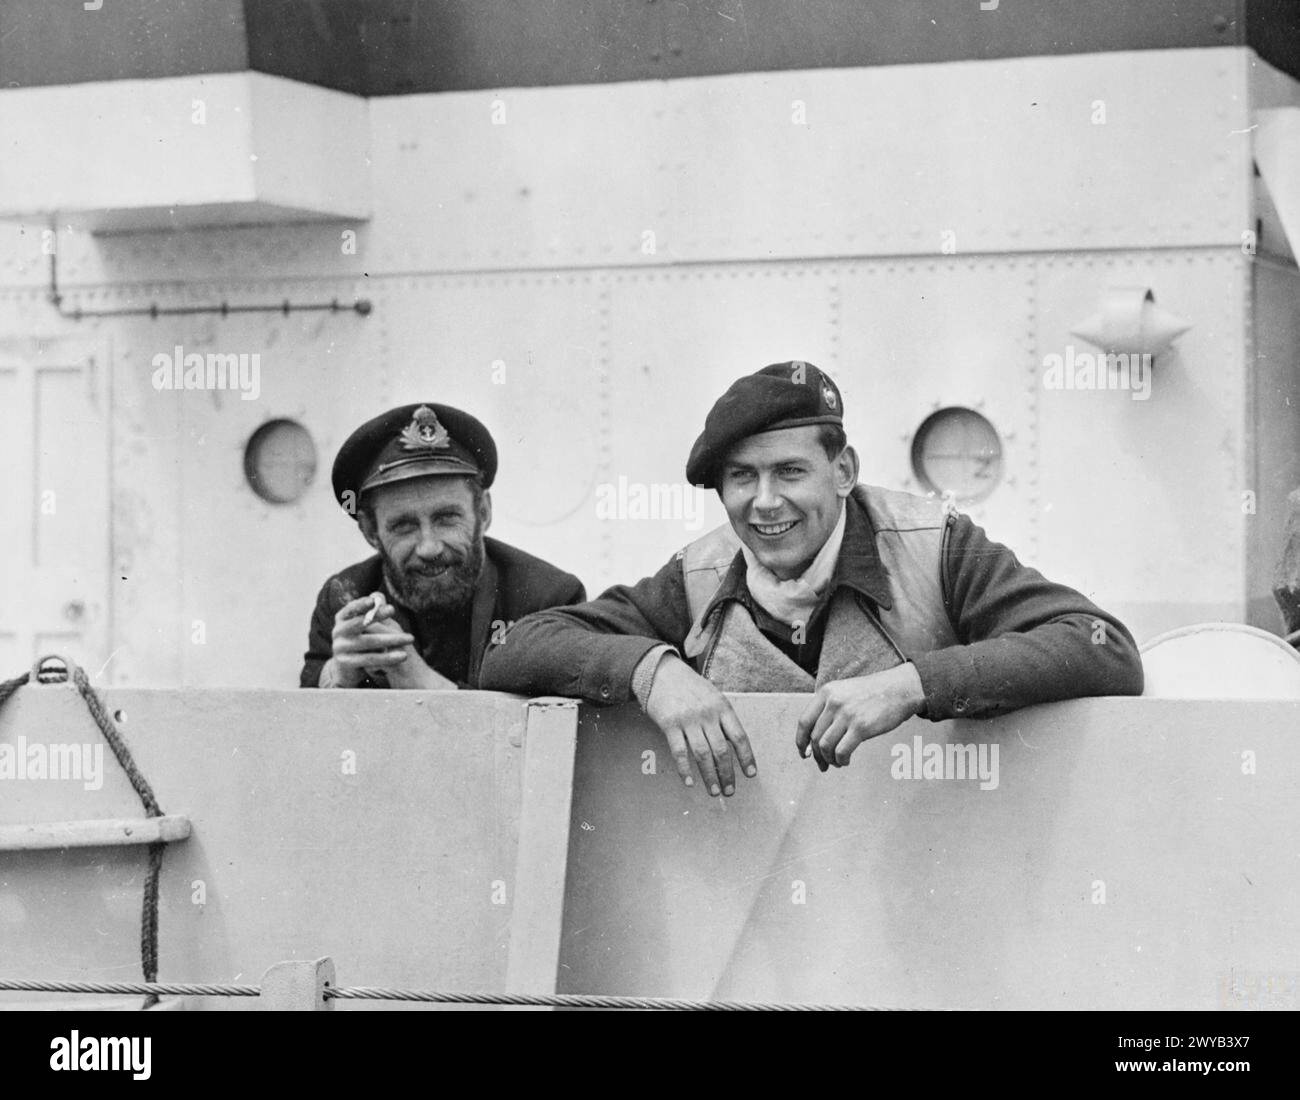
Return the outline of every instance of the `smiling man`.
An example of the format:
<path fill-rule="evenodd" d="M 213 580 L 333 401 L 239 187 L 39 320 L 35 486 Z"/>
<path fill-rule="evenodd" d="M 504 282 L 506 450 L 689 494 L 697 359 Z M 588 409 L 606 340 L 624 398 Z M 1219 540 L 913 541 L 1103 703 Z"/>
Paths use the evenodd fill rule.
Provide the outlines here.
<path fill-rule="evenodd" d="M 493 634 L 501 635 L 510 621 L 545 608 L 582 602 L 586 594 L 580 580 L 546 562 L 484 535 L 491 521 L 490 489 L 497 470 L 497 452 L 490 434 L 474 416 L 445 405 L 430 403 L 395 408 L 357 428 L 338 452 L 332 478 L 336 500 L 355 519 L 375 555 L 332 576 L 320 590 L 309 631 L 309 644 L 300 678 L 301 687 L 446 689 L 475 686 L 484 652 Z"/>
<path fill-rule="evenodd" d="M 1137 647 L 1125 627 L 1078 593 L 1020 564 L 1009 549 L 988 539 L 978 525 L 935 500 L 858 483 L 859 461 L 843 430 L 843 402 L 834 381 L 808 363 L 775 364 L 735 382 L 713 407 L 686 464 L 689 483 L 717 490 L 731 522 L 686 547 L 653 576 L 580 606 L 543 612 L 520 622 L 484 657 L 483 688 L 577 696 L 603 705 L 635 698 L 664 734 L 684 782 L 692 784 L 691 758 L 712 795 L 734 793 L 736 766 L 752 777 L 757 769 L 745 732 L 723 692 L 804 692 L 812 695 L 794 733 L 795 748 L 823 768 L 846 765 L 859 745 L 910 718 L 991 717 L 1030 704 L 1091 695 L 1141 694 L 1144 679 Z"/>

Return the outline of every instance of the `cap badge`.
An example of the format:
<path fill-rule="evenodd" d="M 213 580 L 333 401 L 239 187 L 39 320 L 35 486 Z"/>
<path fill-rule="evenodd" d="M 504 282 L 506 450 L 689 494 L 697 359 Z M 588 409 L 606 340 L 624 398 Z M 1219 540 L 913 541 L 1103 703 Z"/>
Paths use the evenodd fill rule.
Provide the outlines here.
<path fill-rule="evenodd" d="M 415 411 L 411 423 L 401 431 L 401 448 L 406 451 L 430 451 L 448 449 L 450 445 L 450 437 L 447 431 L 439 422 L 434 411 L 427 406 L 422 406 Z"/>
<path fill-rule="evenodd" d="M 833 410 L 837 408 L 838 400 L 837 396 L 833 388 L 828 384 L 824 383 L 822 391 L 824 401 L 828 408 Z"/>

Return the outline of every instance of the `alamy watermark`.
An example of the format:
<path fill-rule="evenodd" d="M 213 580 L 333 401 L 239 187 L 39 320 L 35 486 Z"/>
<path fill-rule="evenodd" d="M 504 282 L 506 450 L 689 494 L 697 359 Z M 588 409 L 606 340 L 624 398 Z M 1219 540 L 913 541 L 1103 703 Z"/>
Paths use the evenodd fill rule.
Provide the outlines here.
<path fill-rule="evenodd" d="M 1044 357 L 1043 364 L 1046 369 L 1043 379 L 1044 388 L 1051 390 L 1127 390 L 1134 401 L 1145 401 L 1150 397 L 1152 380 L 1152 355 L 1148 353 L 1106 353 L 1076 352 L 1074 345 L 1067 345 L 1064 356 L 1053 353 Z"/>
<path fill-rule="evenodd" d="M 151 1036 L 101 1037 L 83 1035 L 77 1030 L 71 1030 L 68 1036 L 58 1036 L 51 1040 L 49 1066 L 52 1071 L 93 1071 L 130 1072 L 134 1080 L 148 1080 L 151 1076 Z"/>
<path fill-rule="evenodd" d="M 86 791 L 97 791 L 103 786 L 103 743 L 37 743 L 29 745 L 24 735 L 18 735 L 12 743 L 0 744 L 0 780 L 33 781 L 38 780 L 81 781 Z"/>
<path fill-rule="evenodd" d="M 999 783 L 999 745 L 995 743 L 964 744 L 951 742 L 925 744 L 921 735 L 915 735 L 910 743 L 897 743 L 892 748 L 891 776 L 897 780 L 979 780 L 981 791 L 997 790 Z"/>
<path fill-rule="evenodd" d="M 238 390 L 242 400 L 256 400 L 260 394 L 260 353 L 186 353 L 181 345 L 176 345 L 172 353 L 160 352 L 151 361 L 154 368 L 152 383 L 154 390 Z"/>
<path fill-rule="evenodd" d="M 696 531 L 703 525 L 705 492 L 697 487 L 675 483 L 668 484 L 631 482 L 627 477 L 620 475 L 616 483 L 602 483 L 596 487 L 596 515 L 599 520 L 678 520 L 683 522 L 686 530 Z"/>

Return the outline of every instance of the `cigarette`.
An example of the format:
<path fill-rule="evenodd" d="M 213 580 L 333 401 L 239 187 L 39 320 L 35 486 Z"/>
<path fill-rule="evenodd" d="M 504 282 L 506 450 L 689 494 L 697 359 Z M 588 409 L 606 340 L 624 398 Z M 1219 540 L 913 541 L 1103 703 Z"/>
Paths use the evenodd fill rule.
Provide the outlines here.
<path fill-rule="evenodd" d="M 363 626 L 368 626 L 372 624 L 377 614 L 384 605 L 384 596 L 380 593 L 376 592 L 371 597 L 374 602 L 372 607 L 365 615 L 363 619 Z"/>

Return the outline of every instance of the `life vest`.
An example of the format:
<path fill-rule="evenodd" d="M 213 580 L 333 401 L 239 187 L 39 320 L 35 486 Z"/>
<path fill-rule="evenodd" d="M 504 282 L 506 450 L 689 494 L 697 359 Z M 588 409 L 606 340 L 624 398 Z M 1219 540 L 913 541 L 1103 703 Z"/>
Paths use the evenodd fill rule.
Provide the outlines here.
<path fill-rule="evenodd" d="M 740 540 L 729 524 L 703 535 L 680 552 L 687 600 L 693 625 L 682 649 L 697 671 L 726 692 L 810 692 L 825 683 L 885 669 L 902 663 L 919 654 L 959 643 L 944 605 L 941 576 L 942 546 L 947 517 L 941 501 L 859 484 L 845 507 L 862 506 L 874 531 L 877 554 L 889 580 L 890 604 L 872 608 L 872 602 L 851 589 L 840 588 L 832 598 L 815 679 L 763 635 L 742 603 L 730 600 L 704 615 L 740 549 Z"/>

